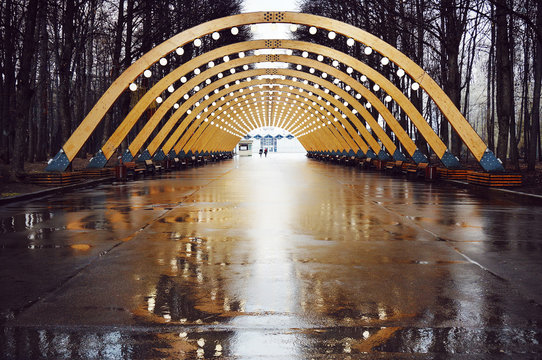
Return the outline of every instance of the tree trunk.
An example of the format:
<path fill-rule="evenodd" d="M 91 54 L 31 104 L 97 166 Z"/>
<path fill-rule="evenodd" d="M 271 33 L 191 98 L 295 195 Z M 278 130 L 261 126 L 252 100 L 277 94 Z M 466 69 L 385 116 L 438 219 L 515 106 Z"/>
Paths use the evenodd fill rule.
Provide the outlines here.
<path fill-rule="evenodd" d="M 540 142 L 540 103 L 542 79 L 542 38 L 539 31 L 535 31 L 536 35 L 534 67 L 534 79 L 533 100 L 533 104 L 531 114 L 532 121 L 531 126 L 530 146 L 528 160 L 528 169 L 533 170 L 535 169 L 538 146 Z M 536 24 L 538 29 L 542 29 L 542 2 L 538 0 Z"/>
<path fill-rule="evenodd" d="M 59 112 L 61 131 L 62 143 L 65 143 L 70 136 L 72 131 L 72 123 L 70 94 L 71 73 L 72 58 L 73 54 L 74 42 L 73 35 L 74 37 L 75 0 L 67 0 L 63 15 L 62 25 L 63 41 L 62 40 L 59 68 L 59 101 L 60 103 Z"/>
<path fill-rule="evenodd" d="M 510 53 L 510 49 L 508 33 L 508 18 L 506 0 L 498 0 L 496 3 L 496 87 L 497 99 L 496 104 L 499 129 L 498 134 L 497 155 L 503 162 L 505 166 L 508 155 L 508 146 L 511 118 L 513 115 L 510 101 L 513 92 L 511 74 Z"/>
<path fill-rule="evenodd" d="M 122 38 L 124 26 L 124 0 L 119 0 L 115 38 L 113 52 L 111 78 L 112 83 L 119 75 L 121 66 L 120 65 L 120 60 L 122 45 Z M 118 111 L 109 111 L 104 120 L 104 128 L 102 140 L 102 146 L 108 140 L 113 131 L 112 127 L 112 123 L 114 122 L 113 118 Z"/>
<path fill-rule="evenodd" d="M 17 82 L 16 107 L 16 124 L 14 154 L 13 153 L 14 164 L 13 168 L 16 173 L 24 173 L 24 162 L 26 155 L 28 136 L 28 128 L 29 106 L 33 93 L 31 78 L 32 62 L 34 58 L 35 38 L 35 30 L 38 4 L 38 0 L 30 0 L 27 7 L 20 65 Z"/>
<path fill-rule="evenodd" d="M 48 12 L 47 1 L 40 1 L 40 7 L 38 13 L 39 52 L 40 62 L 38 72 L 38 85 L 39 89 L 38 104 L 38 125 L 37 148 L 36 160 L 41 161 L 46 160 L 49 154 L 47 149 L 49 130 L 50 130 L 48 122 L 48 95 L 49 77 L 48 64 L 49 60 L 48 55 L 48 45 L 47 16 Z"/>
<path fill-rule="evenodd" d="M 126 19 L 126 28 L 125 51 L 124 50 L 125 56 L 123 60 L 124 68 L 128 68 L 132 62 L 132 40 L 133 30 L 134 8 L 134 0 L 127 0 Z M 123 94 L 121 100 L 121 113 L 124 116 L 129 113 L 131 96 L 130 92 L 126 92 L 128 93 Z M 125 137 L 121 145 L 121 153 L 123 154 L 128 147 L 128 142 Z"/>
<path fill-rule="evenodd" d="M 514 60 L 515 44 L 513 26 L 514 28 L 514 18 L 510 16 L 509 27 L 509 50 L 510 48 L 509 57 L 509 66 L 510 90 L 509 94 L 510 112 L 510 128 L 509 126 L 510 134 L 510 156 L 511 164 L 508 166 L 515 171 L 519 171 L 518 141 L 517 136 L 516 127 L 515 110 L 514 87 L 514 74 L 513 70 L 514 66 Z"/>
<path fill-rule="evenodd" d="M 458 109 L 461 109 L 461 77 L 459 63 L 459 49 L 461 42 L 462 35 L 464 31 L 464 25 L 457 12 L 458 11 L 455 0 L 443 0 L 441 3 L 441 10 L 444 14 L 444 31 L 442 41 L 444 45 L 440 47 L 445 51 L 440 55 L 445 57 L 446 71 L 447 76 L 444 80 L 444 90 Z M 462 143 L 460 137 L 452 126 L 451 133 L 451 151 L 455 156 L 460 157 L 461 153 Z"/>
<path fill-rule="evenodd" d="M 2 112 L 0 116 L 2 119 L 2 141 L 0 150 L 2 159 L 8 164 L 11 159 L 13 147 L 13 123 L 12 119 L 14 106 L 13 105 L 15 90 L 15 76 L 16 72 L 15 65 L 15 40 L 16 32 L 14 28 L 14 9 L 12 0 L 6 0 L 4 17 L 5 35 L 4 50 L 5 52 L 4 67 L 3 71 L 5 76 L 4 81 L 2 101 L 3 101 Z"/>
<path fill-rule="evenodd" d="M 494 95 L 495 83 L 494 79 L 495 71 L 495 58 L 494 54 L 495 44 L 495 36 L 494 8 L 493 4 L 490 4 L 491 8 L 491 18 L 490 16 L 491 24 L 491 39 L 488 62 L 488 79 L 487 84 L 488 88 L 487 93 L 487 122 L 486 126 L 487 130 L 487 137 L 488 147 L 491 151 L 495 152 L 495 139 L 494 104 Z"/>

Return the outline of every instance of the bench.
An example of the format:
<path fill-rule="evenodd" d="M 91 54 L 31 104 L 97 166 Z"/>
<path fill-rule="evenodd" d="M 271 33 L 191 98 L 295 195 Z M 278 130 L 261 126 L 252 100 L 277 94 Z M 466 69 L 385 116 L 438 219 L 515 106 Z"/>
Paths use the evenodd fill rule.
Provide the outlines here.
<path fill-rule="evenodd" d="M 370 158 L 365 158 L 364 160 L 360 161 L 360 167 L 363 169 L 370 169 L 372 166 L 372 159 Z"/>
<path fill-rule="evenodd" d="M 174 159 L 173 157 L 172 164 L 172 168 L 175 169 L 179 169 L 181 167 L 181 163 L 179 159 L 180 158 L 175 157 Z"/>
<path fill-rule="evenodd" d="M 147 173 L 154 175 L 157 173 L 161 173 L 162 169 L 162 166 L 160 165 L 154 164 L 152 160 L 146 160 L 144 161 L 145 167 L 145 169 Z"/>
<path fill-rule="evenodd" d="M 141 168 L 136 166 L 138 165 L 134 162 L 124 162 L 124 166 L 126 167 L 126 174 L 127 178 L 131 178 L 135 180 L 139 175 L 144 175 L 146 170 L 145 168 Z"/>
<path fill-rule="evenodd" d="M 425 177 L 425 170 L 429 164 L 430 163 L 419 163 L 419 164 L 412 166 L 412 165 L 407 169 L 406 170 L 406 174 L 408 178 L 416 178 Z"/>
<path fill-rule="evenodd" d="M 395 175 L 400 174 L 402 170 L 402 166 L 404 161 L 398 160 L 396 161 L 391 161 L 386 163 L 385 169 L 386 173 L 391 173 L 389 174 Z"/>

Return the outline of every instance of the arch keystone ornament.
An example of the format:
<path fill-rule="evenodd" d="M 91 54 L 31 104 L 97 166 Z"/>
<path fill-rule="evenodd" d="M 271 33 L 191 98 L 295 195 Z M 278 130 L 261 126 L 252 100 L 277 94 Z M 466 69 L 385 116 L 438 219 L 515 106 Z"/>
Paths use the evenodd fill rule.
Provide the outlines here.
<path fill-rule="evenodd" d="M 405 113 L 444 165 L 450 169 L 460 166 L 458 159 L 454 156 L 403 92 L 376 70 L 342 52 L 322 45 L 292 40 L 268 39 L 235 43 L 208 51 L 183 64 L 162 78 L 139 99 L 107 142 L 90 161 L 89 167 L 103 167 L 134 126 L 141 115 L 152 103 L 158 108 L 123 155 L 123 159 L 163 159 L 168 156 L 180 156 L 230 151 L 247 132 L 276 117 L 277 106 L 288 106 L 290 117 L 279 124 L 298 138 L 307 151 L 315 153 L 330 153 L 354 156 L 403 160 L 408 155 L 416 162 L 427 162 L 427 158 L 423 155 L 380 99 L 378 92 L 385 91 L 386 102 L 395 101 Z M 430 97 L 479 163 L 488 172 L 504 172 L 503 166 L 437 83 L 420 67 L 397 49 L 368 32 L 337 20 L 309 14 L 290 12 L 255 12 L 235 15 L 206 22 L 177 34 L 149 51 L 127 68 L 111 85 L 47 166 L 46 171 L 65 171 L 115 102 L 141 76 L 164 57 L 189 43 L 194 42 L 223 30 L 230 29 L 233 36 L 240 32 L 237 27 L 261 23 L 286 23 L 296 27 L 297 31 L 307 31 L 313 35 L 321 28 L 329 34 L 346 36 L 348 47 L 358 44 L 365 46 L 365 55 L 378 54 L 388 66 L 395 66 Z M 254 94 L 250 77 L 260 76 L 258 86 L 269 85 L 278 86 L 290 95 L 275 99 L 272 88 L 265 97 L 266 105 L 243 109 L 254 114 L 247 115 L 237 111 L 236 103 L 249 101 L 242 97 L 249 93 Z M 249 69 L 248 65 L 266 62 L 284 62 L 296 65 L 297 71 L 289 69 Z M 355 70 L 377 85 L 371 90 L 350 76 Z M 403 154 L 378 123 L 383 119 L 405 153 Z M 246 92 L 229 101 L 223 101 L 228 95 L 228 89 L 240 84 L 235 90 Z M 285 49 L 288 55 L 278 53 L 259 55 L 259 49 Z M 301 97 L 314 104 L 312 111 L 301 107 Z M 327 65 L 322 60 L 324 56 L 333 59 L 333 66 Z M 317 55 L 318 61 L 309 58 L 308 53 Z M 358 93 L 354 99 L 346 88 Z M 159 133 L 154 139 L 148 139 L 152 133 Z M 182 85 L 172 86 L 181 78 Z M 245 51 L 254 52 L 245 56 Z M 159 105 L 154 101 L 160 97 Z"/>

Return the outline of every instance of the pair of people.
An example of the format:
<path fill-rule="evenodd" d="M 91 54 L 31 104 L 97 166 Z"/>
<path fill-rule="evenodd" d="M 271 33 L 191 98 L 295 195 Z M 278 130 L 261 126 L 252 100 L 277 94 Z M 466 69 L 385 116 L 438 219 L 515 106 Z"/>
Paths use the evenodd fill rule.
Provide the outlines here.
<path fill-rule="evenodd" d="M 261 157 L 263 152 L 265 155 L 266 158 L 267 156 L 268 150 L 266 147 L 265 150 L 264 150 L 260 148 L 259 153 L 260 157 Z"/>

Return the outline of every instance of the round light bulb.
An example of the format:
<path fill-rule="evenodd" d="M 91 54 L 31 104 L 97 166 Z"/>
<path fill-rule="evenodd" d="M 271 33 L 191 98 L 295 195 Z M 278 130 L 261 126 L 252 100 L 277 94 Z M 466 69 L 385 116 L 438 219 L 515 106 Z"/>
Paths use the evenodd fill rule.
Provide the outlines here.
<path fill-rule="evenodd" d="M 296 32 L 297 30 L 297 25 L 293 24 L 291 25 L 290 26 L 290 31 L 292 32 Z"/>
<path fill-rule="evenodd" d="M 223 57 L 223 61 L 225 62 L 229 62 L 230 59 L 229 56 L 228 57 L 227 55 Z"/>
<path fill-rule="evenodd" d="M 369 109 L 372 107 L 371 103 L 367 102 L 365 105 L 366 108 Z"/>
<path fill-rule="evenodd" d="M 354 45 L 355 43 L 354 39 L 350 38 L 346 40 L 346 42 L 349 47 L 350 45 L 350 47 Z"/>
<path fill-rule="evenodd" d="M 184 49 L 182 47 L 178 47 L 176 50 L 176 54 L 180 56 L 184 54 Z"/>
<path fill-rule="evenodd" d="M 321 74 L 321 77 L 325 79 L 326 77 L 327 79 L 328 74 L 327 76 L 327 72 L 326 74 L 325 72 Z"/>
<path fill-rule="evenodd" d="M 159 104 L 162 103 L 163 100 L 160 96 L 156 98 L 156 102 Z"/>
<path fill-rule="evenodd" d="M 305 51 L 302 53 L 302 57 L 307 58 L 308 57 L 308 53 L 309 52 Z"/>
<path fill-rule="evenodd" d="M 415 82 L 411 85 L 412 90 L 417 91 L 420 87 L 419 83 Z"/>
<path fill-rule="evenodd" d="M 137 89 L 137 85 L 135 83 L 131 83 L 129 86 L 129 89 L 132 91 L 136 91 Z"/>
<path fill-rule="evenodd" d="M 405 75 L 405 71 L 403 69 L 399 68 L 397 71 L 398 78 L 399 77 L 403 77 Z"/>
<path fill-rule="evenodd" d="M 179 104 L 177 103 L 175 103 L 173 107 L 175 108 L 173 109 L 178 109 L 179 108 Z"/>
<path fill-rule="evenodd" d="M 360 78 L 361 81 L 363 82 L 367 81 L 367 77 L 364 75 L 363 74 Z"/>
<path fill-rule="evenodd" d="M 215 66 L 214 62 L 212 61 L 211 60 L 208 64 L 208 67 L 211 68 Z"/>
<path fill-rule="evenodd" d="M 146 69 L 148 70 L 145 70 L 143 74 L 146 78 L 150 78 L 152 74 L 150 70 Z"/>
<path fill-rule="evenodd" d="M 202 44 L 201 38 L 200 40 L 199 38 L 194 40 L 194 44 L 196 47 L 200 47 Z"/>
<path fill-rule="evenodd" d="M 194 70 L 194 74 L 199 75 L 201 72 L 202 71 L 198 68 L 197 68 L 195 69 Z"/>
<path fill-rule="evenodd" d="M 333 60 L 332 64 L 334 67 L 338 67 L 339 66 L 339 62 L 337 60 Z"/>
<path fill-rule="evenodd" d="M 159 61 L 160 65 L 164 66 L 167 65 L 168 62 L 166 58 L 161 58 Z"/>
<path fill-rule="evenodd" d="M 183 76 L 183 78 L 182 76 L 180 80 L 182 83 L 186 83 L 187 79 L 187 78 Z"/>
<path fill-rule="evenodd" d="M 331 40 L 335 39 L 336 37 L 336 33 L 332 31 L 331 30 L 328 34 L 328 38 Z"/>
<path fill-rule="evenodd" d="M 297 65 L 296 68 L 297 70 L 301 70 L 302 68 L 302 66 L 301 65 Z"/>
<path fill-rule="evenodd" d="M 233 35 L 237 35 L 239 33 L 239 29 L 237 27 L 233 27 L 231 30 L 231 34 Z"/>
<path fill-rule="evenodd" d="M 353 69 L 350 67 L 349 66 L 346 70 L 346 71 L 348 74 L 352 74 L 353 73 Z"/>
<path fill-rule="evenodd" d="M 387 95 L 384 100 L 387 104 L 388 103 L 391 102 L 392 98 L 390 95 Z"/>
<path fill-rule="evenodd" d="M 322 60 L 323 62 L 324 57 L 322 55 L 318 55 L 317 60 L 321 62 Z"/>
<path fill-rule="evenodd" d="M 311 35 L 315 35 L 317 31 L 316 27 L 312 26 L 314 27 L 310 27 L 309 32 Z"/>
<path fill-rule="evenodd" d="M 380 86 L 377 84 L 376 83 L 373 87 L 373 89 L 375 92 L 380 90 Z"/>
<path fill-rule="evenodd" d="M 247 71 L 249 69 L 248 65 L 244 64 L 246 65 L 243 65 L 243 70 Z"/>
<path fill-rule="evenodd" d="M 371 47 L 365 47 L 364 52 L 367 56 L 368 55 L 372 54 L 373 50 Z"/>
<path fill-rule="evenodd" d="M 387 57 L 383 57 L 381 60 L 381 64 L 385 66 L 389 64 L 390 61 L 389 60 Z"/>
<path fill-rule="evenodd" d="M 309 71 L 312 75 L 315 71 L 315 69 L 314 68 L 310 68 Z"/>
<path fill-rule="evenodd" d="M 214 40 L 218 40 L 220 38 L 220 34 L 218 32 L 214 32 L 212 35 L 212 37 Z"/>
<path fill-rule="evenodd" d="M 243 52 L 239 52 L 238 55 L 239 58 L 244 58 L 245 57 L 245 53 Z"/>
<path fill-rule="evenodd" d="M 173 93 L 175 89 L 174 89 L 173 85 L 170 85 L 167 90 L 169 91 L 167 92 Z"/>

